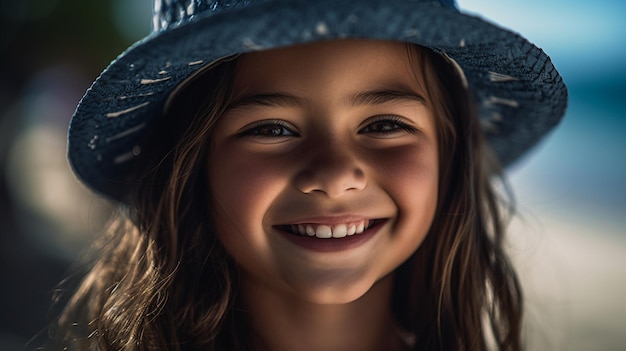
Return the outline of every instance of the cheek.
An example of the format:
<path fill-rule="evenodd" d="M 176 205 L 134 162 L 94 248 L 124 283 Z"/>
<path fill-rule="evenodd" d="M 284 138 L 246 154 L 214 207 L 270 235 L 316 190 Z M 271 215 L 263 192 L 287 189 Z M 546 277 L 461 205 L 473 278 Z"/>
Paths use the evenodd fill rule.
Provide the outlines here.
<path fill-rule="evenodd" d="M 273 177 L 265 172 L 252 162 L 241 162 L 241 160 L 216 163 L 210 163 L 213 169 L 209 170 L 210 190 L 213 197 L 213 201 L 216 206 L 224 207 L 227 212 L 234 213 L 255 213 L 254 208 L 265 202 L 264 198 L 267 192 L 259 190 L 271 188 L 273 181 Z"/>
<path fill-rule="evenodd" d="M 392 265 L 397 265 L 406 259 L 419 247 L 429 231 L 437 208 L 439 176 L 437 151 L 433 148 L 407 148 L 397 150 L 392 154 L 381 160 L 383 172 L 379 175 L 381 185 L 394 202 L 398 211 L 396 220 L 393 229 L 394 236 L 392 240 L 398 249 L 398 254 Z"/>
<path fill-rule="evenodd" d="M 274 162 L 252 157 L 246 157 L 233 148 L 228 152 L 213 152 L 209 155 L 208 166 L 209 189 L 214 216 L 215 225 L 220 237 L 227 240 L 237 240 L 244 235 L 247 241 L 257 241 L 263 239 L 258 237 L 262 231 L 263 222 L 268 209 L 273 201 L 284 189 L 287 177 L 283 166 L 278 165 Z"/>
<path fill-rule="evenodd" d="M 408 212 L 415 216 L 422 213 L 426 216 L 431 215 L 437 203 L 439 178 L 438 155 L 435 147 L 419 145 L 412 145 L 405 147 L 400 147 L 382 155 L 377 155 L 378 160 L 375 162 L 380 170 L 377 174 L 377 181 L 393 199 L 401 212 Z"/>

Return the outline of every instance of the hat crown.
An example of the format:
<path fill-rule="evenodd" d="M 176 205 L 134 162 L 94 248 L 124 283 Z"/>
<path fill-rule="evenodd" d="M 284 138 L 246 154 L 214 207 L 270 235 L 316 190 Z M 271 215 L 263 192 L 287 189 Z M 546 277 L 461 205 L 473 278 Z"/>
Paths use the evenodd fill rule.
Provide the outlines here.
<path fill-rule="evenodd" d="M 222 11 L 231 8 L 239 8 L 246 7 L 253 3 L 264 2 L 269 0 L 154 0 L 153 5 L 153 31 L 158 31 L 166 29 L 172 25 L 179 24 L 190 21 L 193 17 L 199 14 L 210 14 Z M 455 7 L 455 0 L 412 0 L 415 2 L 427 2 L 439 4 L 446 7 Z"/>
<path fill-rule="evenodd" d="M 227 8 L 244 7 L 254 2 L 264 1 L 262 0 L 154 0 L 153 5 L 153 31 L 157 31 L 165 29 L 174 24 L 178 24 L 189 21 L 195 16 L 201 13 L 209 13 L 218 12 Z"/>

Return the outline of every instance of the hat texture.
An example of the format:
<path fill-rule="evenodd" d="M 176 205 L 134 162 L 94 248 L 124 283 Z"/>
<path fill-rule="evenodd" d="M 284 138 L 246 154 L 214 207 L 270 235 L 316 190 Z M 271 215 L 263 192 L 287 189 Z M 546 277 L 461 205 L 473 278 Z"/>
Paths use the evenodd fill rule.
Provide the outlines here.
<path fill-rule="evenodd" d="M 113 199 L 122 200 L 134 162 L 141 153 L 149 152 L 142 144 L 142 139 L 162 113 L 165 102 L 176 86 L 198 70 L 221 59 L 235 54 L 324 40 L 351 38 L 363 38 L 402 41 L 422 45 L 447 56 L 462 69 L 469 89 L 477 99 L 482 129 L 501 163 L 508 165 L 537 143 L 563 117 L 567 103 L 567 90 L 560 75 L 544 52 L 517 34 L 475 16 L 461 13 L 451 0 L 211 0 L 154 0 L 153 32 L 118 56 L 101 74 L 82 98 L 70 122 L 68 153 L 71 166 L 79 178 L 95 191 Z"/>

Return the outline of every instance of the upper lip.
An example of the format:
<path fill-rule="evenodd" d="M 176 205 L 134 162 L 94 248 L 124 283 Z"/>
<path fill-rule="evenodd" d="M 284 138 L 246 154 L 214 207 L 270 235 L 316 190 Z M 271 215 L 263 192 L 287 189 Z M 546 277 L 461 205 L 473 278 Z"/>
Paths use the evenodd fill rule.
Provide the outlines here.
<path fill-rule="evenodd" d="M 336 225 L 356 222 L 376 219 L 385 218 L 383 217 L 379 217 L 356 215 L 340 215 L 336 216 L 323 216 L 303 217 L 281 223 L 277 225 L 287 225 L 308 224 L 331 225 Z"/>

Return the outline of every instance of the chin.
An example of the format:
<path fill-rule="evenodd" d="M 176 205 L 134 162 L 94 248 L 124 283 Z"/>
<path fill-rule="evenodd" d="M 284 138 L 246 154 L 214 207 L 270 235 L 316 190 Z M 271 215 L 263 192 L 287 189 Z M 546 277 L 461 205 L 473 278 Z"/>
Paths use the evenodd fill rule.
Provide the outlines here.
<path fill-rule="evenodd" d="M 304 300 L 313 304 L 326 305 L 331 305 L 350 304 L 371 294 L 374 294 L 391 286 L 391 284 L 385 284 L 392 281 L 389 279 L 376 280 L 358 279 L 354 277 L 341 277 L 332 283 L 328 281 L 313 283 L 312 279 L 307 284 L 301 285 L 294 289 L 294 293 Z"/>

